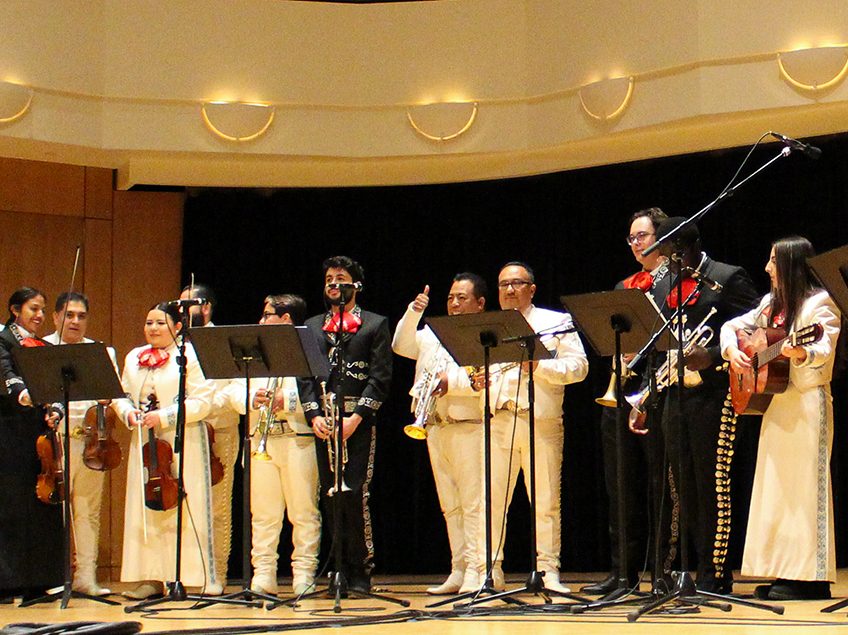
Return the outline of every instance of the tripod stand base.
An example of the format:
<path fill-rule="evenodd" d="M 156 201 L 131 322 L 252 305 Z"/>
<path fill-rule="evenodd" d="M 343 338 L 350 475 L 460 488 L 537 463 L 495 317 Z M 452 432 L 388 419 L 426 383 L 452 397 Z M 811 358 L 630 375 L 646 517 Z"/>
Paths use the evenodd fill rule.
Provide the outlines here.
<path fill-rule="evenodd" d="M 370 598 L 396 604 L 405 607 L 411 606 L 409 601 L 381 594 L 354 588 L 348 586 L 346 578 L 342 572 L 330 572 L 327 588 L 318 590 L 284 601 L 278 600 L 265 606 L 267 610 L 273 610 L 279 606 L 284 605 L 294 608 L 303 600 L 320 598 L 334 600 L 333 612 L 338 613 L 342 612 L 341 600 L 347 598 Z"/>
<path fill-rule="evenodd" d="M 669 608 L 666 612 L 688 612 L 687 608 L 704 606 L 727 612 L 731 610 L 733 604 L 769 611 L 779 615 L 784 614 L 784 607 L 779 605 L 773 606 L 765 603 L 748 600 L 732 596 L 698 590 L 689 572 L 676 572 L 675 577 L 675 584 L 673 589 L 667 594 L 651 601 L 626 616 L 629 623 L 637 620 L 643 615 L 656 611 L 670 603 L 675 602 L 674 606 Z"/>
<path fill-rule="evenodd" d="M 124 608 L 125 613 L 148 610 L 153 607 L 163 604 L 174 602 L 182 602 L 186 601 L 197 602 L 197 606 L 189 607 L 195 609 L 203 608 L 216 604 L 229 604 L 256 607 L 262 607 L 262 602 L 255 600 L 233 599 L 226 596 L 210 596 L 187 593 L 183 583 L 179 580 L 167 583 L 167 593 L 162 597 L 144 600 L 138 603 Z"/>
<path fill-rule="evenodd" d="M 40 597 L 21 602 L 20 607 L 26 607 L 42 603 L 50 603 L 60 599 L 60 608 L 63 609 L 67 608 L 71 598 L 91 600 L 103 603 L 109 605 L 119 606 L 120 603 L 101 596 L 96 596 L 73 590 L 69 584 L 65 584 L 61 589 L 54 592 L 49 592 Z"/>
<path fill-rule="evenodd" d="M 546 604 L 552 603 L 551 597 L 565 597 L 583 603 L 589 603 L 588 599 L 582 596 L 569 592 L 565 592 L 552 589 L 546 588 L 543 580 L 544 576 L 544 572 L 536 570 L 530 572 L 524 586 L 514 589 L 492 594 L 486 597 L 478 597 L 467 603 L 455 605 L 454 608 L 459 609 L 472 607 L 477 604 L 494 600 L 499 600 L 522 604 L 527 604 L 518 600 L 512 596 L 526 593 L 541 596 Z M 491 582 L 487 579 L 487 583 Z"/>
<path fill-rule="evenodd" d="M 588 611 L 599 610 L 610 607 L 616 607 L 641 602 L 649 597 L 653 597 L 653 593 L 640 591 L 638 588 L 638 581 L 635 585 L 631 585 L 627 578 L 619 578 L 615 589 L 594 601 L 584 604 L 575 604 L 570 607 L 571 613 L 578 614 Z"/>

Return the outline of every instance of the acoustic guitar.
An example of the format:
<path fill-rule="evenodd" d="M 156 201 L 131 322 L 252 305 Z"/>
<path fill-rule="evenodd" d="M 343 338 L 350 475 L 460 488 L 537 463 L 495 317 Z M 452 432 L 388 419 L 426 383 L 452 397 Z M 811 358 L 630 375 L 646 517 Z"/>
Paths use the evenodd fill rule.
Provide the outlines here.
<path fill-rule="evenodd" d="M 793 346 L 809 344 L 822 337 L 824 330 L 820 324 L 812 324 L 786 336 L 783 328 L 758 328 L 752 334 L 740 328 L 736 332 L 738 348 L 750 358 L 752 367 L 743 373 L 729 372 L 731 399 L 736 414 L 763 414 L 769 405 L 774 394 L 785 392 L 789 382 L 790 360 L 780 353 L 782 345 L 788 340 Z"/>

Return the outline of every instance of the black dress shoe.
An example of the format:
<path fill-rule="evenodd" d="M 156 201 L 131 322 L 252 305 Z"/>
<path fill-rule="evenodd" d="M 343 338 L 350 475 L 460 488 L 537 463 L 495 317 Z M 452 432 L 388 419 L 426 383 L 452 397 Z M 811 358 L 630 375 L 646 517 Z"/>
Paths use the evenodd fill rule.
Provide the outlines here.
<path fill-rule="evenodd" d="M 767 599 L 775 601 L 810 600 L 816 600 L 831 599 L 830 583 L 826 581 L 802 581 L 779 579 L 771 585 L 768 594 Z"/>
<path fill-rule="evenodd" d="M 703 581 L 698 581 L 696 585 L 697 590 L 723 595 L 728 595 L 732 593 L 733 582 L 732 578 L 710 578 Z"/>
<path fill-rule="evenodd" d="M 619 582 L 618 574 L 614 573 L 610 573 L 606 578 L 598 582 L 587 585 L 580 588 L 580 592 L 590 595 L 606 595 L 614 591 L 618 588 Z M 627 588 L 633 588 L 639 584 L 639 577 L 634 574 L 627 577 Z"/>
<path fill-rule="evenodd" d="M 348 589 L 351 591 L 366 594 L 371 592 L 371 585 L 370 576 L 364 575 L 352 575 L 351 576 L 348 582 Z"/>
<path fill-rule="evenodd" d="M 773 584 L 757 585 L 753 592 L 753 598 L 761 600 L 765 600 L 769 599 L 769 594 L 772 588 Z"/>
<path fill-rule="evenodd" d="M 598 582 L 597 582 L 580 587 L 580 592 L 590 595 L 604 595 L 609 593 L 616 589 L 618 585 L 618 574 L 611 573 L 604 579 Z"/>

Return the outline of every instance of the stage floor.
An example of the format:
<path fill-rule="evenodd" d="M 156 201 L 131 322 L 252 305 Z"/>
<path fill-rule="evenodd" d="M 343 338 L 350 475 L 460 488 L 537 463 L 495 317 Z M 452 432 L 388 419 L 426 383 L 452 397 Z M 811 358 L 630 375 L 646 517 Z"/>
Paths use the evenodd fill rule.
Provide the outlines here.
<path fill-rule="evenodd" d="M 124 612 L 129 603 L 121 598 L 122 606 L 109 606 L 86 600 L 72 599 L 68 608 L 61 610 L 58 603 L 21 608 L 14 605 L 0 605 L 0 624 L 77 622 L 84 621 L 109 622 L 136 621 L 143 623 L 143 633 L 257 633 L 306 629 L 328 632 L 342 621 L 351 621 L 350 626 L 359 626 L 356 631 L 379 635 L 514 635 L 559 633 L 566 627 L 570 635 L 592 635 L 609 632 L 614 628 L 628 628 L 635 633 L 676 632 L 685 627 L 688 635 L 699 633 L 743 635 L 762 633 L 775 627 L 790 627 L 793 634 L 843 632 L 848 624 L 848 608 L 835 613 L 820 613 L 821 609 L 848 595 L 848 570 L 839 570 L 839 583 L 833 586 L 834 599 L 829 601 L 786 602 L 784 615 L 736 605 L 729 612 L 703 607 L 698 612 L 682 615 L 654 614 L 642 617 L 636 623 L 628 623 L 627 616 L 633 607 L 618 607 L 572 615 L 566 607 L 570 600 L 558 599 L 543 613 L 541 597 L 520 596 L 537 607 L 531 612 L 522 612 L 501 602 L 491 602 L 476 609 L 473 613 L 453 611 L 451 605 L 438 609 L 426 609 L 425 605 L 436 600 L 423 592 L 426 587 L 436 581 L 431 577 L 375 577 L 375 590 L 408 600 L 412 606 L 406 608 L 371 599 L 342 601 L 342 613 L 334 615 L 331 600 L 311 600 L 294 609 L 281 606 L 272 611 L 261 608 L 218 606 L 191 611 L 189 603 L 168 604 L 157 613 Z M 741 597 L 749 597 L 758 581 L 739 579 L 733 590 Z M 563 577 L 573 590 L 598 576 L 571 574 Z M 520 575 L 508 575 L 508 588 L 518 587 L 524 581 Z M 334 622 L 325 629 L 315 623 L 322 620 Z M 130 585 L 113 584 L 113 590 L 122 590 Z M 366 619 L 377 622 L 365 625 Z"/>

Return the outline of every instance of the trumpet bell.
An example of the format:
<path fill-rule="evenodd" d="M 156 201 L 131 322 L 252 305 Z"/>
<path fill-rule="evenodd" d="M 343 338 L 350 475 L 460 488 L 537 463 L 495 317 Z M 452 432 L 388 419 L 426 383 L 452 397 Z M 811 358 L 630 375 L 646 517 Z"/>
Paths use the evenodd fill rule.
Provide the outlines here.
<path fill-rule="evenodd" d="M 601 406 L 614 408 L 617 407 L 617 399 L 615 387 L 615 374 L 612 374 L 610 380 L 607 390 L 603 395 L 595 399 L 595 402 Z"/>
<path fill-rule="evenodd" d="M 256 460 L 261 461 L 271 461 L 272 459 L 271 455 L 266 452 L 255 451 L 251 453 L 251 457 Z"/>
<path fill-rule="evenodd" d="M 426 429 L 423 425 L 416 423 L 404 426 L 403 430 L 406 435 L 416 440 L 423 440 L 427 438 L 427 433 Z"/>

